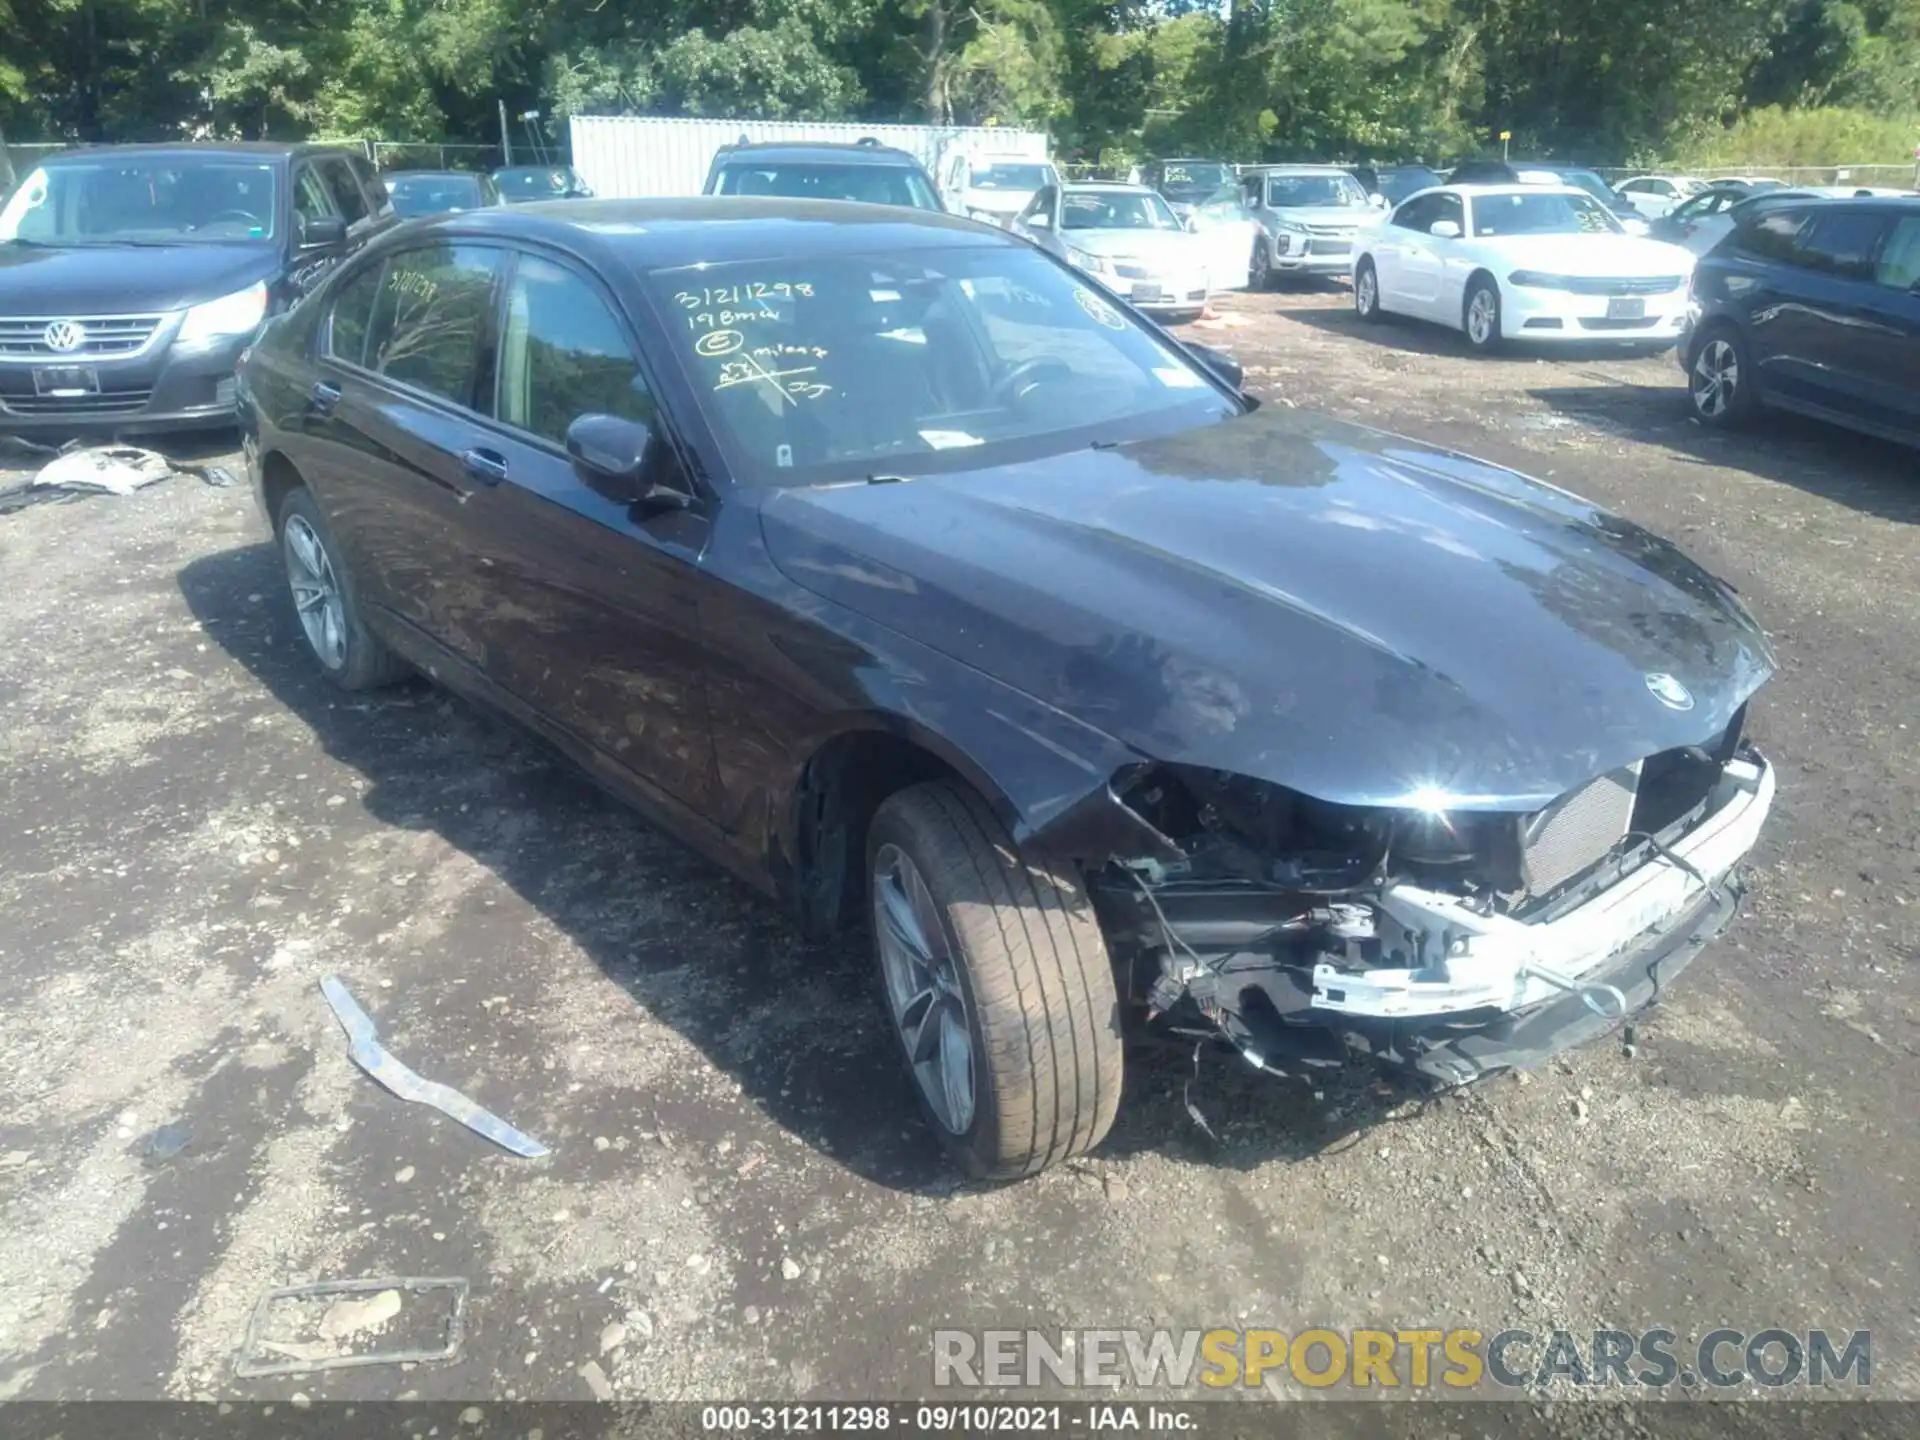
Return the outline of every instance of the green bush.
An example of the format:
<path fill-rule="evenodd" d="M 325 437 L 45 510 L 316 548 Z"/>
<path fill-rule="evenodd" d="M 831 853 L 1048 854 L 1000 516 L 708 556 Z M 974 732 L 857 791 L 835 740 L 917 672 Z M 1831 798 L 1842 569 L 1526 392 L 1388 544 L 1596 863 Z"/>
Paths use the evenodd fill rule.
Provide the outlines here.
<path fill-rule="evenodd" d="M 1920 140 L 1920 113 L 1888 116 L 1864 110 L 1839 107 L 1790 108 L 1770 106 L 1746 114 L 1731 126 L 1706 131 L 1678 148 L 1675 161 L 1691 168 L 1716 168 L 1814 166 L 1844 164 L 1912 164 L 1916 140 Z"/>

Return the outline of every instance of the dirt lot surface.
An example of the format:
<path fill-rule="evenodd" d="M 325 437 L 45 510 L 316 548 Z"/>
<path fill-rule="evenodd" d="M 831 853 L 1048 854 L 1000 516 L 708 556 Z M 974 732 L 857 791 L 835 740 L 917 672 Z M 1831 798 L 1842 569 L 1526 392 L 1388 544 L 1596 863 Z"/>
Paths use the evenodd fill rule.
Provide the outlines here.
<path fill-rule="evenodd" d="M 1230 301 L 1239 322 L 1195 333 L 1238 352 L 1267 402 L 1320 408 L 1497 459 L 1584 493 L 1673 538 L 1738 586 L 1775 638 L 1783 666 L 1752 722 L 1783 778 L 1747 912 L 1639 1029 L 1635 1054 L 1610 1041 L 1544 1070 L 1424 1104 L 1360 1081 L 1311 1095 L 1210 1057 L 1191 1091 L 1219 1143 L 1187 1118 L 1185 1057 L 1139 1055 L 1116 1132 L 1095 1157 L 1006 1190 L 955 1188 L 874 1025 L 858 947 L 807 947 L 771 908 L 615 806 L 515 730 L 421 684 L 368 700 L 331 692 L 302 650 L 276 560 L 249 494 L 180 478 L 134 497 L 37 507 L 0 519 L 0 1063 L 0 1397 L 522 1397 L 916 1397 L 930 1384 L 930 1331 L 943 1325 L 1447 1327 L 1872 1328 L 1876 1393 L 1918 1396 L 1920 965 L 1920 463 L 1912 453 L 1785 420 L 1727 439 L 1688 423 L 1672 358 L 1574 352 L 1477 362 L 1439 330 L 1360 327 L 1332 288 Z M 255 1302 L 275 1286 L 379 1275 L 466 1277 L 467 1339 L 457 1363 L 242 1381 L 233 1360 Z M 343 976 L 401 1059 L 477 1099 L 551 1147 L 548 1159 L 516 1160 L 434 1113 L 396 1101 L 352 1066 L 317 981 Z M 157 1126 L 189 1127 L 186 1148 L 164 1159 L 148 1148 Z"/>

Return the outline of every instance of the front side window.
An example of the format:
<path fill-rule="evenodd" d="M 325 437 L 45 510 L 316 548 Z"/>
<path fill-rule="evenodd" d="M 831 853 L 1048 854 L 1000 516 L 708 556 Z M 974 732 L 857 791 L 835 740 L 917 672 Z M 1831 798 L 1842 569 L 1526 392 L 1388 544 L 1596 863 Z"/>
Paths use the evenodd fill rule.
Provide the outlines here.
<path fill-rule="evenodd" d="M 1165 200 L 1152 191 L 1069 191 L 1065 193 L 1062 209 L 1062 229 L 1099 229 L 1177 230 L 1182 228 Z"/>
<path fill-rule="evenodd" d="M 1894 290 L 1911 293 L 1920 287 L 1920 217 L 1906 217 L 1899 220 L 1882 248 L 1875 275 L 1878 284 Z"/>
<path fill-rule="evenodd" d="M 376 262 L 363 267 L 337 289 L 328 324 L 326 351 L 331 358 L 356 366 L 364 366 L 366 359 L 367 337 L 384 273 L 384 263 Z"/>
<path fill-rule="evenodd" d="M 272 240 L 276 232 L 277 182 L 272 167 L 254 161 L 208 156 L 103 157 L 43 166 L 29 173 L 0 209 L 0 240 L 42 246 L 143 245 Z"/>
<path fill-rule="evenodd" d="M 396 381 L 462 405 L 469 404 L 483 335 L 490 307 L 498 252 L 488 246 L 440 245 L 402 252 L 389 259 L 372 317 L 366 347 L 366 366 Z"/>
<path fill-rule="evenodd" d="M 993 245 L 891 255 L 863 253 L 689 267 L 650 275 L 669 341 L 739 478 L 757 484 L 812 483 L 825 479 L 973 468 L 1210 424 L 1240 410 L 1181 350 L 1036 248 Z"/>
<path fill-rule="evenodd" d="M 304 238 L 313 221 L 338 214 L 334 198 L 322 179 L 315 164 L 304 164 L 296 167 L 294 173 L 294 209 L 297 234 Z"/>
<path fill-rule="evenodd" d="M 1272 176 L 1268 179 L 1266 204 L 1271 208 L 1366 208 L 1370 203 L 1365 191 L 1351 176 L 1344 174 Z"/>
<path fill-rule="evenodd" d="M 500 345 L 496 415 L 501 421 L 556 444 L 563 444 L 570 424 L 584 414 L 605 414 L 652 424 L 655 405 L 616 318 L 595 288 L 573 271 L 539 258 L 519 257 L 508 292 Z"/>
<path fill-rule="evenodd" d="M 1477 194 L 1473 200 L 1473 234 L 1478 237 L 1536 234 L 1620 234 L 1620 227 L 1609 210 L 1584 194 L 1560 192 L 1526 193 Z"/>
<path fill-rule="evenodd" d="M 320 167 L 325 181 L 333 196 L 335 206 L 350 226 L 366 218 L 369 213 L 367 202 L 353 171 L 344 158 L 323 160 Z"/>
<path fill-rule="evenodd" d="M 480 180 L 471 176 L 418 174 L 394 177 L 389 189 L 395 211 L 404 218 L 481 208 L 487 204 Z"/>

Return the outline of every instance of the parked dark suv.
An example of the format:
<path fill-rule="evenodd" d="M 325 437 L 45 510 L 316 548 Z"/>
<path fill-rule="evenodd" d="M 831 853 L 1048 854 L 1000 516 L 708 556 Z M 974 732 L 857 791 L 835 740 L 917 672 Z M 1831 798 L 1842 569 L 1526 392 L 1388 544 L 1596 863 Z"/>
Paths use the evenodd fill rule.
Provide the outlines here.
<path fill-rule="evenodd" d="M 877 203 L 939 212 L 945 208 L 925 167 L 909 152 L 864 139 L 854 144 L 807 142 L 740 143 L 721 147 L 712 161 L 703 192 L 709 195 L 739 195 Z"/>
<path fill-rule="evenodd" d="M 228 144 L 88 148 L 51 155 L 27 175 L 0 208 L 0 431 L 54 436 L 219 426 L 233 415 L 235 360 L 268 315 L 286 307 L 339 257 L 394 220 L 385 188 L 363 157 L 343 150 L 300 145 Z"/>
<path fill-rule="evenodd" d="M 1795 410 L 1869 433 L 1920 445 L 1920 199 L 1878 198 L 1776 202 L 1749 212 L 1697 267 L 1692 281 L 1696 319 L 1681 349 L 1694 415 L 1711 426 L 1737 423 L 1763 405 Z"/>

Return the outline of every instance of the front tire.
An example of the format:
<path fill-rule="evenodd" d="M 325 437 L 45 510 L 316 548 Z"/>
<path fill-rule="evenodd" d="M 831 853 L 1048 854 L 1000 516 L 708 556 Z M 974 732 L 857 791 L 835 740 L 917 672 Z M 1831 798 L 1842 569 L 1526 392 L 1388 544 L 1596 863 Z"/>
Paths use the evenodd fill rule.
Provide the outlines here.
<path fill-rule="evenodd" d="M 1380 302 L 1378 280 L 1375 266 L 1370 258 L 1363 258 L 1356 268 L 1354 280 L 1354 303 L 1357 316 L 1363 322 L 1376 323 L 1385 317 Z"/>
<path fill-rule="evenodd" d="M 959 783 L 941 780 L 900 791 L 882 803 L 869 829 L 868 856 L 874 936 L 883 1003 L 924 1113 L 952 1159 L 971 1177 L 1019 1179 L 1089 1149 L 1107 1133 L 1117 1112 L 1123 1068 L 1119 1007 L 1112 966 L 1098 923 L 1077 880 L 1066 871 L 1023 858 L 981 797 Z"/>
<path fill-rule="evenodd" d="M 397 682 L 410 672 L 406 664 L 369 631 L 362 620 L 355 595 L 327 523 L 310 491 L 302 487 L 289 491 L 282 503 L 276 528 L 296 614 L 309 649 L 328 679 L 348 692 L 372 689 Z"/>
<path fill-rule="evenodd" d="M 1483 274 L 1469 284 L 1464 300 L 1462 324 L 1469 348 L 1476 354 L 1486 355 L 1498 352 L 1503 342 L 1500 294 L 1496 282 Z"/>
<path fill-rule="evenodd" d="M 1691 347 L 1687 371 L 1690 403 L 1694 418 L 1713 428 L 1734 428 L 1750 418 L 1756 405 L 1753 382 L 1753 370 L 1744 338 L 1735 327 L 1722 323 L 1706 329 Z"/>

